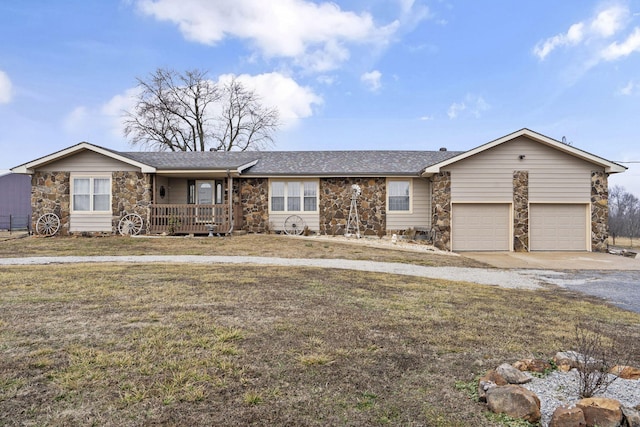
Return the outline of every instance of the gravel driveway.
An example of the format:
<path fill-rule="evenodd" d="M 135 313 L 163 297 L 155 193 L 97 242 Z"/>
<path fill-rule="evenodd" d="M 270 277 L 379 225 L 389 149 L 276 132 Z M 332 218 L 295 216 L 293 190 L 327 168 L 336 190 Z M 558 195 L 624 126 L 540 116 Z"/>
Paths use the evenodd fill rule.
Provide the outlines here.
<path fill-rule="evenodd" d="M 591 270 L 585 271 L 565 271 L 522 269 L 443 267 L 430 267 L 408 264 L 336 259 L 303 259 L 235 256 L 89 256 L 85 257 L 70 256 L 58 257 L 0 258 L 0 265 L 37 265 L 79 263 L 188 263 L 211 264 L 242 264 L 334 268 L 396 274 L 459 281 L 498 286 L 515 289 L 538 289 L 547 284 L 555 285 L 602 298 L 623 309 L 640 312 L 640 271 Z"/>
<path fill-rule="evenodd" d="M 578 292 L 602 298 L 619 307 L 628 310 L 640 313 L 640 271 L 589 270 L 577 271 L 566 271 L 560 272 L 543 270 L 536 272 L 536 276 L 549 283 Z"/>
<path fill-rule="evenodd" d="M 337 259 L 309 259 L 233 256 L 199 256 L 183 255 L 181 256 L 85 256 L 6 258 L 0 258 L 0 265 L 37 265 L 79 263 L 187 263 L 210 264 L 243 264 L 329 268 L 355 270 L 406 275 L 469 282 L 490 285 L 496 285 L 508 288 L 537 289 L 543 285 L 543 281 L 534 274 L 509 270 L 454 267 L 428 267 L 409 264 Z"/>

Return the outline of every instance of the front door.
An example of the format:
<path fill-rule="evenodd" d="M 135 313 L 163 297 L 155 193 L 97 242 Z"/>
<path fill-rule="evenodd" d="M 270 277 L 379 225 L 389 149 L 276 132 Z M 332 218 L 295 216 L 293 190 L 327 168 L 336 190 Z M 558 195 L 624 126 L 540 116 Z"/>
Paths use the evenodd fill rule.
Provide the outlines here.
<path fill-rule="evenodd" d="M 223 207 L 224 199 L 223 180 L 197 180 L 195 183 L 195 202 L 198 206 L 196 213 L 198 223 L 199 222 L 217 223 L 222 221 Z"/>

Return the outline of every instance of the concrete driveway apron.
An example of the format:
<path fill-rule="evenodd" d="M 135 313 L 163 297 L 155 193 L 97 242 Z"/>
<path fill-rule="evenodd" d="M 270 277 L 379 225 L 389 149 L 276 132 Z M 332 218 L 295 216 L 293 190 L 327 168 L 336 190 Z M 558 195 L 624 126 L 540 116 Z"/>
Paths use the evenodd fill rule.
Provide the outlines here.
<path fill-rule="evenodd" d="M 575 252 L 533 252 L 527 253 L 505 252 L 466 252 L 461 255 L 489 264 L 498 268 L 529 270 L 548 283 L 579 292 L 602 298 L 621 308 L 640 313 L 640 259 L 629 258 L 621 256 L 599 253 Z"/>

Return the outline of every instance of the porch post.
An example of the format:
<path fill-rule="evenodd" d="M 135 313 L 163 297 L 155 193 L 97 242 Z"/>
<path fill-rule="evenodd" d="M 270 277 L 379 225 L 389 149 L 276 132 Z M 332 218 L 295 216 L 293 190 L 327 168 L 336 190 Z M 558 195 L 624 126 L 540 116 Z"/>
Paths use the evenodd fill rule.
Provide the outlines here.
<path fill-rule="evenodd" d="M 233 178 L 229 173 L 228 175 L 227 183 L 228 189 L 228 195 L 227 199 L 228 207 L 228 219 L 229 225 L 228 234 L 231 234 L 234 228 L 233 207 Z"/>

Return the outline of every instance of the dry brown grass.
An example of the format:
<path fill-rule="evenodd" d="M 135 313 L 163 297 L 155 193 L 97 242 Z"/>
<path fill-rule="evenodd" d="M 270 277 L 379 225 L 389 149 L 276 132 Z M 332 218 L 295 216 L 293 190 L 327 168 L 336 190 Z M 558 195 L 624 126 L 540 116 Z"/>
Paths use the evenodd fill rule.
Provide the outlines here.
<path fill-rule="evenodd" d="M 0 425 L 95 425 L 118 426 L 157 425 L 278 425 L 305 426 L 336 425 L 489 426 L 496 422 L 484 417 L 481 406 L 455 387 L 457 381 L 467 382 L 500 363 L 528 356 L 550 357 L 572 333 L 574 325 L 588 320 L 598 322 L 608 334 L 625 333 L 629 341 L 640 340 L 640 315 L 622 311 L 592 299 L 557 290 L 527 291 L 392 275 L 306 268 L 181 265 L 99 265 L 0 267 Z M 640 363 L 640 355 L 634 354 L 631 362 Z"/>
<path fill-rule="evenodd" d="M 463 257 L 392 249 L 368 247 L 356 242 L 330 241 L 308 238 L 292 238 L 287 236 L 251 234 L 224 238 L 186 238 L 182 237 L 134 238 L 117 236 L 105 237 L 55 237 L 51 238 L 31 237 L 0 242 L 0 257 L 57 256 L 80 255 L 84 256 L 97 255 L 235 255 L 300 258 L 327 258 L 400 262 L 429 266 L 463 266 L 472 267 L 487 266 Z"/>
<path fill-rule="evenodd" d="M 640 249 L 640 238 L 634 238 L 632 239 L 628 237 L 616 237 L 615 242 L 615 247 L 621 247 L 629 249 Z M 613 237 L 612 239 L 611 235 L 608 239 L 608 245 L 614 245 Z"/>

